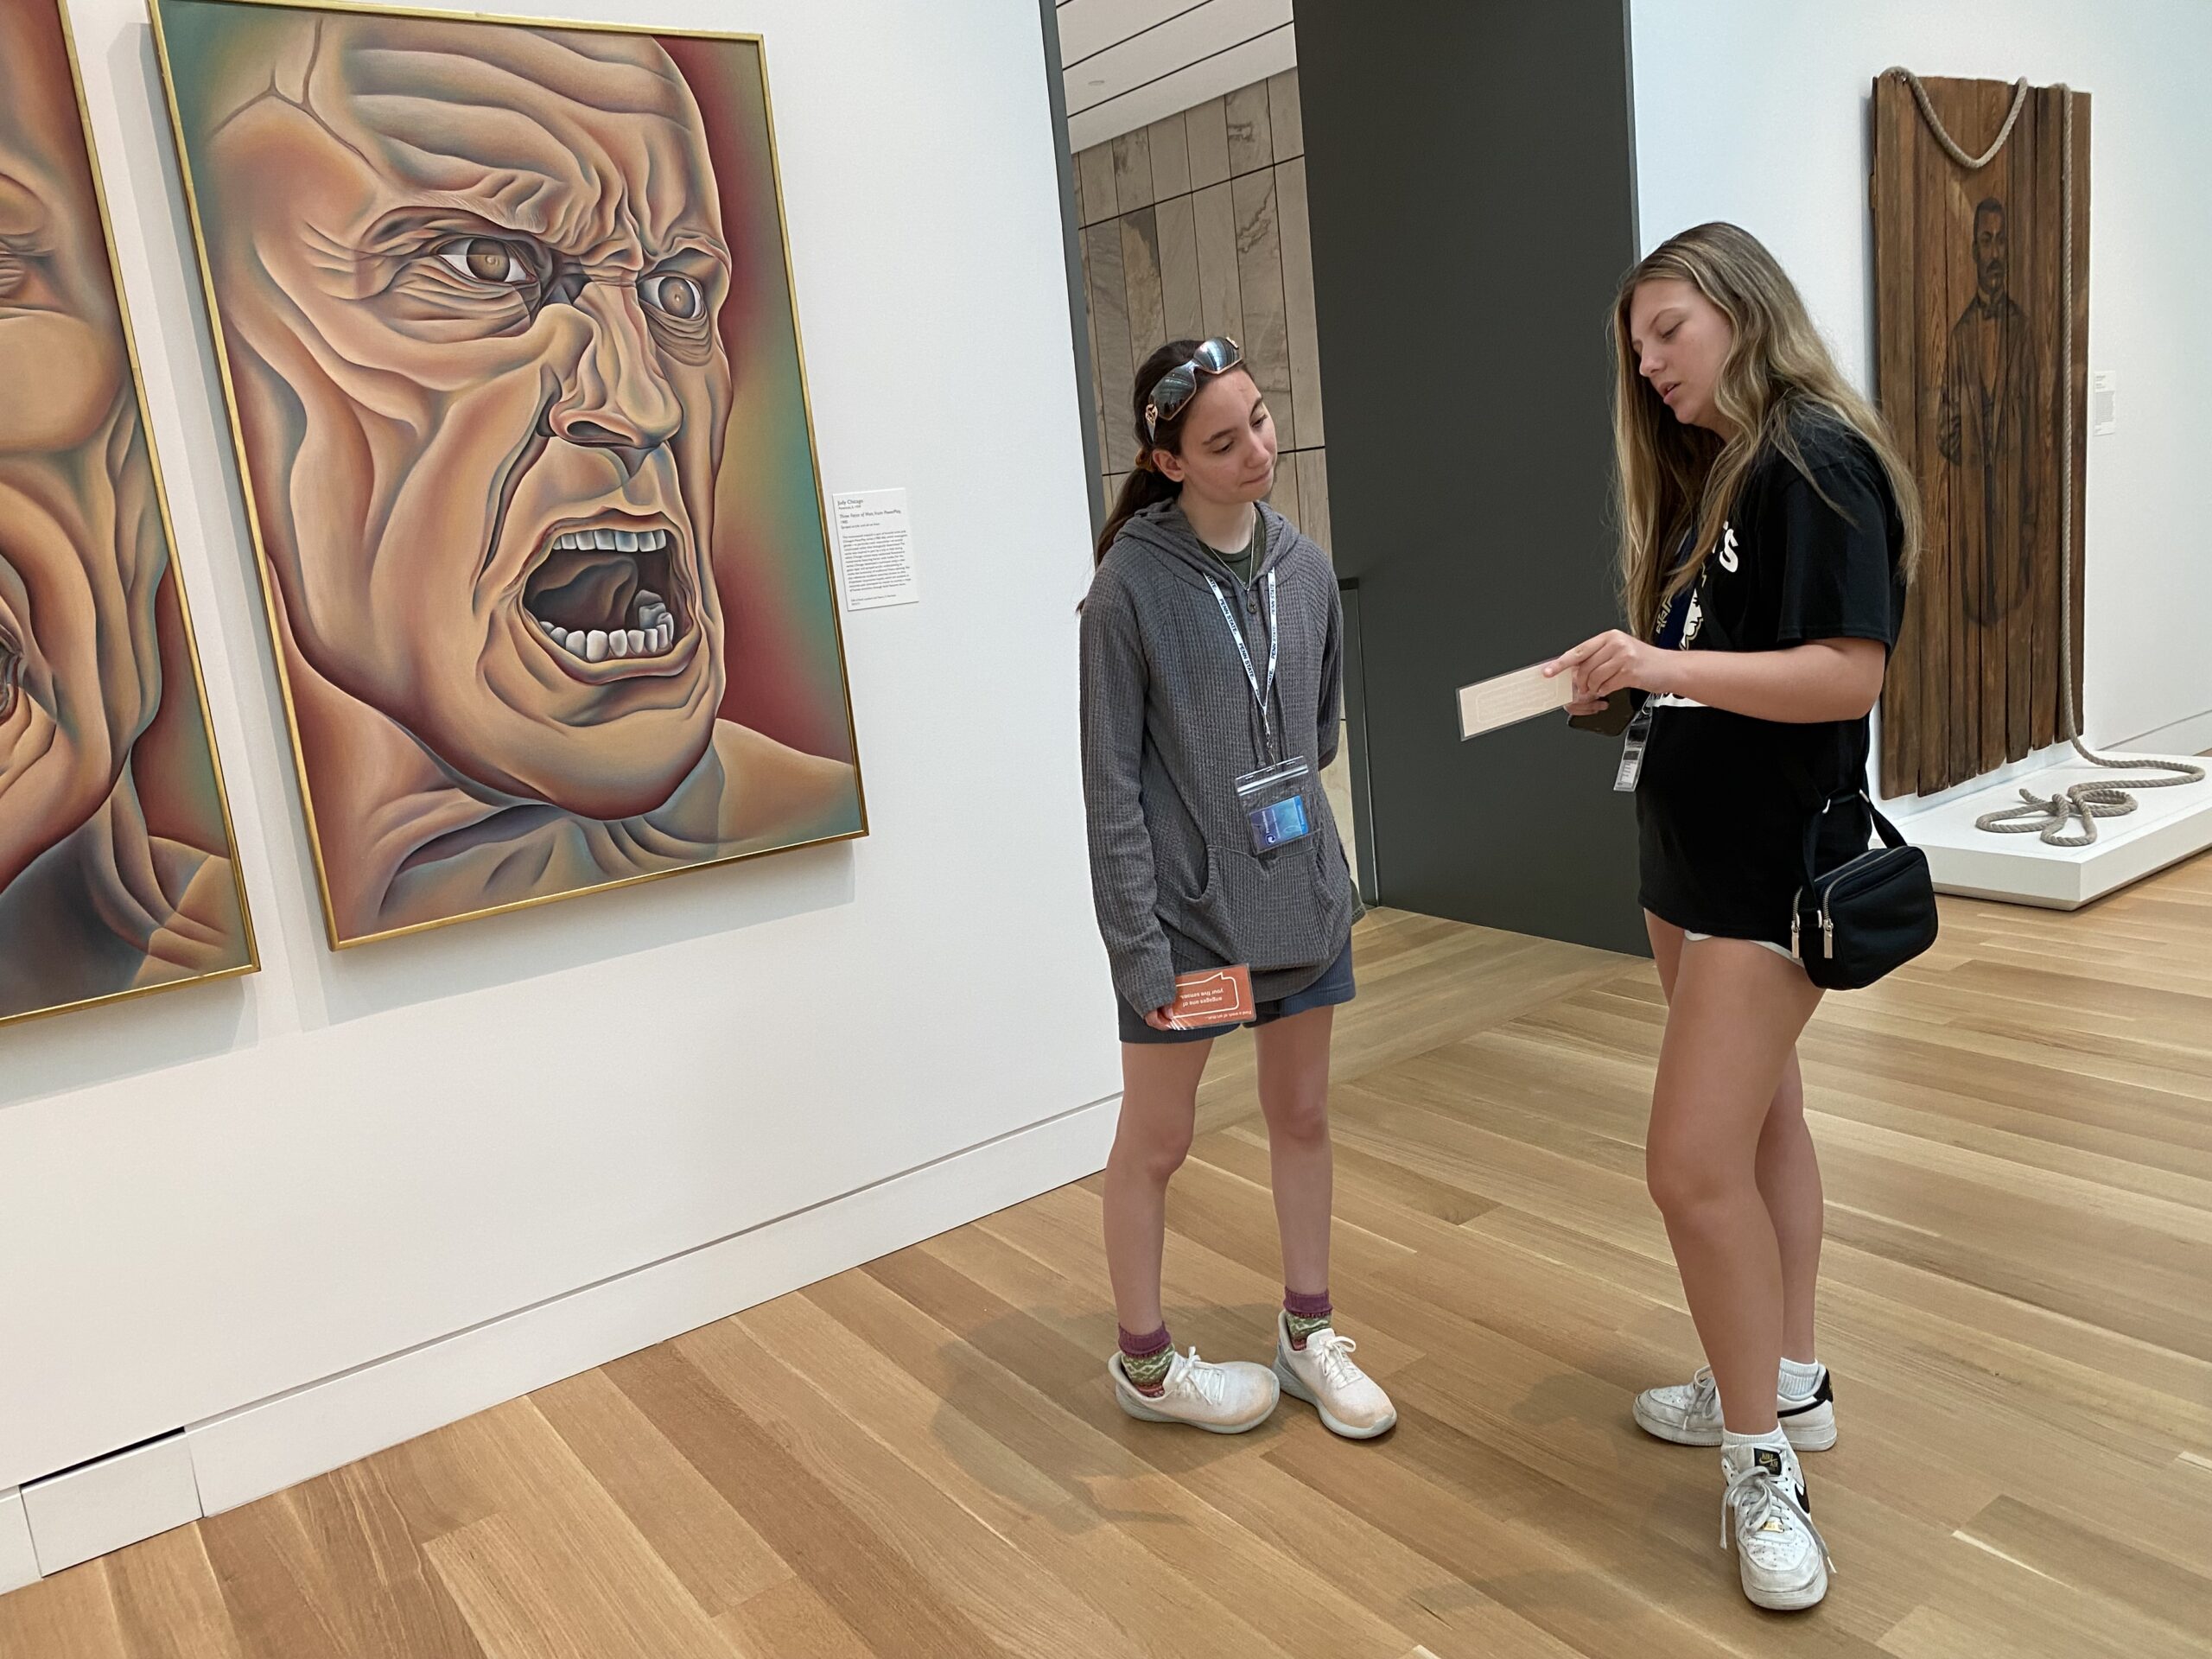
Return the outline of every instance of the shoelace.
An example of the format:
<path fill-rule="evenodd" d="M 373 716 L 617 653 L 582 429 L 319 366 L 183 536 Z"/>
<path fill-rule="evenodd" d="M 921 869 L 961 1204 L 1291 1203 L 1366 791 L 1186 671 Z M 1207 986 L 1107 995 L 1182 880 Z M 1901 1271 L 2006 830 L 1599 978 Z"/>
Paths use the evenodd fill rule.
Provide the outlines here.
<path fill-rule="evenodd" d="M 1725 1549 L 1732 1545 L 1731 1510 L 1735 1511 L 1746 1532 L 1759 1532 L 1772 1520 L 1785 1529 L 1792 1520 L 1809 1533 L 1831 1573 L 1836 1572 L 1834 1558 L 1821 1531 L 1808 1514 L 1785 1495 L 1776 1477 L 1764 1467 L 1756 1464 L 1730 1475 L 1721 1506 L 1721 1541 Z"/>
<path fill-rule="evenodd" d="M 1164 1392 L 1171 1394 L 1179 1389 L 1196 1394 L 1208 1405 L 1217 1408 L 1223 1404 L 1222 1389 L 1225 1378 L 1220 1368 L 1203 1362 L 1194 1345 L 1186 1354 L 1178 1355 L 1173 1361 L 1165 1383 Z"/>
<path fill-rule="evenodd" d="M 1316 1352 L 1317 1362 L 1326 1382 L 1332 1389 L 1343 1389 L 1366 1380 L 1363 1371 L 1348 1357 L 1358 1347 L 1356 1340 L 1332 1333 L 1317 1333 L 1308 1339 L 1308 1349 Z"/>
<path fill-rule="evenodd" d="M 1690 1417 L 1696 1418 L 1716 1414 L 1714 1408 L 1717 1399 L 1717 1379 L 1709 1366 L 1699 1369 L 1693 1380 L 1692 1390 L 1688 1409 Z"/>

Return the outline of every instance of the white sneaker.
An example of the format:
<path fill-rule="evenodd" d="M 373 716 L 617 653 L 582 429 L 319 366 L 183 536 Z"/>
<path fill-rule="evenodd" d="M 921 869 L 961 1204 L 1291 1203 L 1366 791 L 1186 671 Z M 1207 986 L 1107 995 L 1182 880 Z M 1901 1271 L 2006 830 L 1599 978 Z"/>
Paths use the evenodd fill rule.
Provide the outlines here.
<path fill-rule="evenodd" d="M 1675 1444 L 1714 1447 L 1722 1444 L 1723 1418 L 1711 1369 L 1701 1367 L 1689 1384 L 1656 1388 L 1637 1395 L 1634 1403 L 1635 1420 L 1649 1434 Z M 1792 1447 L 1800 1452 L 1825 1451 L 1835 1446 L 1837 1433 L 1831 1377 L 1824 1366 L 1814 1391 L 1802 1398 L 1777 1393 L 1777 1415 Z"/>
<path fill-rule="evenodd" d="M 1174 1356 L 1160 1395 L 1147 1395 L 1128 1379 L 1118 1351 L 1109 1358 L 1108 1368 L 1121 1409 L 1139 1421 L 1185 1423 L 1213 1433 L 1235 1434 L 1256 1427 L 1272 1414 L 1280 1399 L 1276 1376 L 1265 1367 L 1243 1361 L 1218 1365 L 1201 1360 L 1196 1349 Z"/>
<path fill-rule="evenodd" d="M 1378 1437 L 1395 1425 L 1396 1413 L 1386 1393 L 1350 1358 L 1357 1344 L 1326 1325 L 1309 1334 L 1302 1349 L 1293 1348 L 1287 1314 L 1278 1314 L 1278 1353 L 1274 1370 L 1283 1391 L 1315 1406 L 1325 1425 L 1335 1434 L 1355 1440 Z"/>
<path fill-rule="evenodd" d="M 1827 1594 L 1831 1563 L 1824 1540 L 1810 1519 L 1808 1497 L 1795 1450 L 1754 1445 L 1724 1448 L 1722 1462 L 1726 1484 L 1722 1503 L 1722 1543 L 1726 1548 L 1732 1530 L 1744 1592 L 1753 1604 L 1772 1611 L 1800 1611 L 1818 1604 Z"/>

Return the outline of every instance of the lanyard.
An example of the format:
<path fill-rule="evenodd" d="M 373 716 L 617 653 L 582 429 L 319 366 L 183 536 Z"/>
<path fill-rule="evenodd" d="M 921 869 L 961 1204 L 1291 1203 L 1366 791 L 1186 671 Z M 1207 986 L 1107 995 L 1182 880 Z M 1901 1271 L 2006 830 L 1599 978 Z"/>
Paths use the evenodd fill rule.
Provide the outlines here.
<path fill-rule="evenodd" d="M 1243 631 L 1218 582 L 1207 578 L 1237 650 L 1249 688 L 1261 710 L 1271 756 L 1275 747 L 1271 707 L 1278 666 L 1280 634 L 1276 572 L 1269 569 L 1267 575 L 1269 646 L 1267 680 L 1263 689 Z"/>

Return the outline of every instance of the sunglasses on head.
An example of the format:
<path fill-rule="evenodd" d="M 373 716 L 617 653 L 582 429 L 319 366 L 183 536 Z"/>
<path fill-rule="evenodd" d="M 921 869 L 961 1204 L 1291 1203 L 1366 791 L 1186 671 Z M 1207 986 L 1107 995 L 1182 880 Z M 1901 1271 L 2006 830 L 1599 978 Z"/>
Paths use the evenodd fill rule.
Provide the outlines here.
<path fill-rule="evenodd" d="M 1200 373 L 1216 377 L 1242 365 L 1242 348 L 1233 339 L 1217 337 L 1203 342 L 1188 360 L 1167 372 L 1156 384 L 1148 397 L 1145 412 L 1147 438 L 1154 438 L 1160 422 L 1173 420 L 1188 404 L 1198 388 Z"/>

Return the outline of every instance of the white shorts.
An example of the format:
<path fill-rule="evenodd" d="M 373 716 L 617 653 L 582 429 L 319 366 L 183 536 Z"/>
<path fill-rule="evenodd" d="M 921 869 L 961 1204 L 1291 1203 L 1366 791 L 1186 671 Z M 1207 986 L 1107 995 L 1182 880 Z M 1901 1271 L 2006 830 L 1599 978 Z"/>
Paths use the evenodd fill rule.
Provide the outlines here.
<path fill-rule="evenodd" d="M 1754 944 L 1779 956 L 1795 966 L 1801 965 L 1796 957 L 1786 947 L 1768 940 L 1746 940 L 1742 942 Z M 1686 942 L 1698 942 L 1710 939 L 1716 936 L 1685 930 L 1683 936 Z"/>

